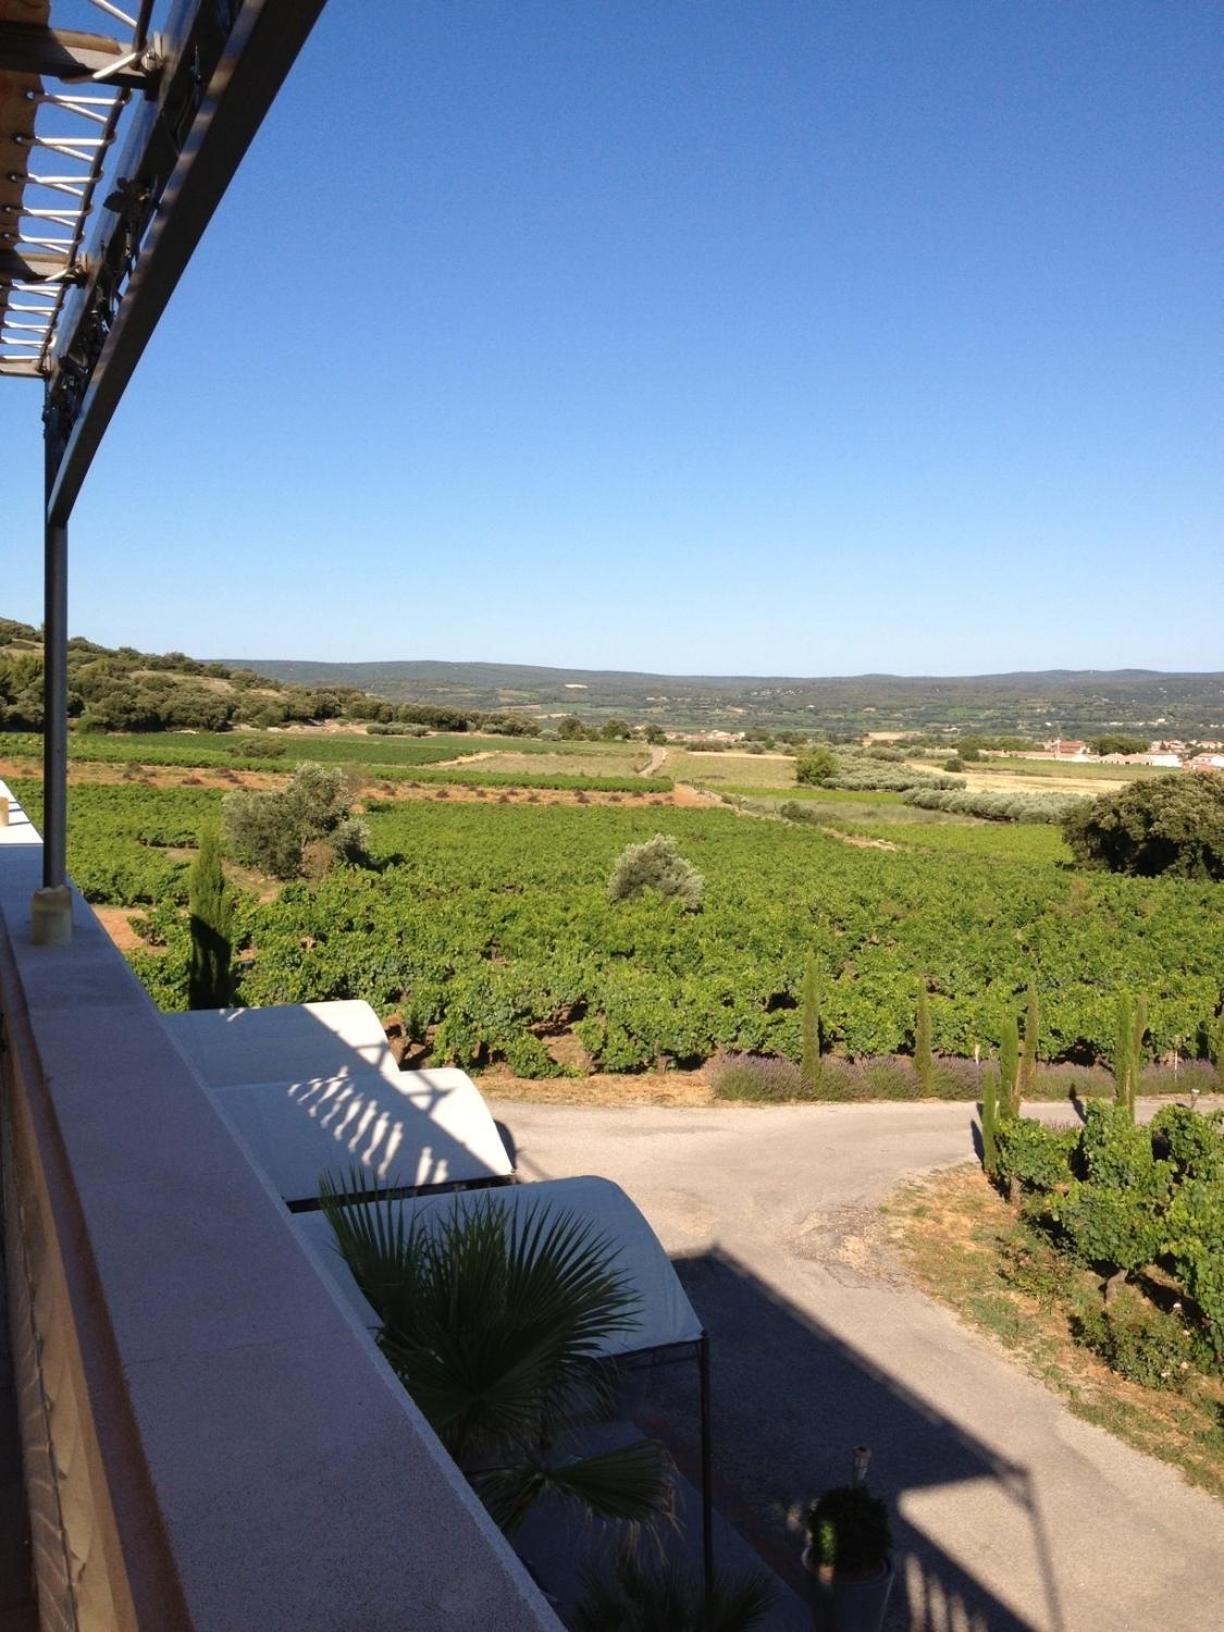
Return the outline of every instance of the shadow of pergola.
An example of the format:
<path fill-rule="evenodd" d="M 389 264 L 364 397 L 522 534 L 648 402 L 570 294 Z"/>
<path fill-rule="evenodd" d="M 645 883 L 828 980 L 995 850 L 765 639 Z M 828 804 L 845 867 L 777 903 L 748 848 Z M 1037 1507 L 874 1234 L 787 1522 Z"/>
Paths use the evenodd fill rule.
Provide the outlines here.
<path fill-rule="evenodd" d="M 716 1248 L 675 1261 L 682 1282 L 711 1339 L 715 1503 L 718 1508 L 789 1586 L 802 1588 L 800 1519 L 804 1502 L 825 1487 L 848 1482 L 851 1447 L 862 1442 L 874 1448 L 871 1487 L 889 1500 L 898 1577 L 886 1624 L 889 1632 L 1074 1632 L 1063 1616 L 1051 1553 L 1029 1470 L 1002 1457 L 765 1284 L 733 1255 Z M 959 1509 L 985 1528 L 1001 1497 L 1024 1516 L 1038 1587 L 1023 1615 L 1007 1604 L 906 1513 L 907 1500 L 960 1486 Z M 663 1439 L 684 1471 L 694 1469 L 699 1450 L 695 1415 L 684 1378 L 659 1372 L 642 1423 Z"/>

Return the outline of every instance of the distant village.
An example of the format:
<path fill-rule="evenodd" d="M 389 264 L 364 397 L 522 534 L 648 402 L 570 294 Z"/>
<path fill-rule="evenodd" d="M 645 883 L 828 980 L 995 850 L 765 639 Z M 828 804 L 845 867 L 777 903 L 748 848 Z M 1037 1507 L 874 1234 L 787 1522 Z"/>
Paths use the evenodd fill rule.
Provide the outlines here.
<path fill-rule="evenodd" d="M 1086 741 L 1075 739 L 1056 738 L 1043 743 L 1041 751 L 1034 750 L 1015 756 L 1019 757 L 1099 764 L 1135 764 L 1171 769 L 1183 769 L 1201 771 L 1224 771 L 1224 742 L 1210 742 L 1190 744 L 1177 740 L 1153 740 L 1146 751 L 1135 753 L 1097 755 Z"/>

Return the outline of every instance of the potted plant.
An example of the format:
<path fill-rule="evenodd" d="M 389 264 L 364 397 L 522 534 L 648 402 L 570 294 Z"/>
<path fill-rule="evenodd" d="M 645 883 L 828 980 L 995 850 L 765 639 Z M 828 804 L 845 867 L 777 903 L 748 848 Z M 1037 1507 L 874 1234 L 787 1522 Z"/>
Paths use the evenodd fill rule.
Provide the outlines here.
<path fill-rule="evenodd" d="M 886 1504 L 870 1493 L 862 1482 L 826 1490 L 811 1506 L 806 1521 L 808 1540 L 803 1553 L 803 1564 L 810 1586 L 809 1596 L 814 1624 L 828 1632 L 881 1632 L 895 1573 L 890 1557 L 891 1535 Z"/>

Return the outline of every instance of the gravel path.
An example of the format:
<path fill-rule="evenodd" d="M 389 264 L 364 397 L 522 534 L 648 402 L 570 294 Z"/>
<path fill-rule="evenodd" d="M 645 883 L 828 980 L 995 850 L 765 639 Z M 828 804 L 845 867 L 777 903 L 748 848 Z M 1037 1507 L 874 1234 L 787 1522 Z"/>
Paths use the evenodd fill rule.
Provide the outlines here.
<path fill-rule="evenodd" d="M 876 1206 L 900 1180 L 972 1157 L 972 1106 L 960 1105 L 589 1109 L 516 1103 L 492 1106 L 514 1140 L 524 1180 L 597 1172 L 618 1181 L 639 1204 L 674 1258 L 712 1338 L 718 1505 L 783 1575 L 795 1580 L 794 1509 L 804 1495 L 845 1477 L 854 1443 L 874 1447 L 874 1483 L 895 1501 L 900 1575 L 888 1621 L 889 1632 L 1198 1632 L 1219 1625 L 1224 1592 L 1224 1507 L 1185 1485 L 1177 1473 L 1083 1422 L 993 1344 L 907 1285 L 878 1237 Z M 661 1374 L 654 1402 L 659 1428 L 690 1466 L 696 1447 L 690 1383 L 679 1366 Z M 1070 1120 L 1067 1106 L 1041 1108 L 1043 1119 Z"/>

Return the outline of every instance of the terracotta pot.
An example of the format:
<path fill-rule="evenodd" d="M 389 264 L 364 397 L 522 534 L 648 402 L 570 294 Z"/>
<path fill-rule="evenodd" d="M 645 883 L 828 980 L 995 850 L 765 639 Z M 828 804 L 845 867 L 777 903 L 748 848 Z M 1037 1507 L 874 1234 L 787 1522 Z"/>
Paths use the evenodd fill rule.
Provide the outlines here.
<path fill-rule="evenodd" d="M 846 1577 L 814 1562 L 810 1545 L 804 1548 L 802 1559 L 808 1587 L 807 1599 L 812 1612 L 813 1625 L 822 1632 L 881 1632 L 895 1575 L 891 1559 L 885 1559 L 876 1573 L 866 1577 Z"/>

